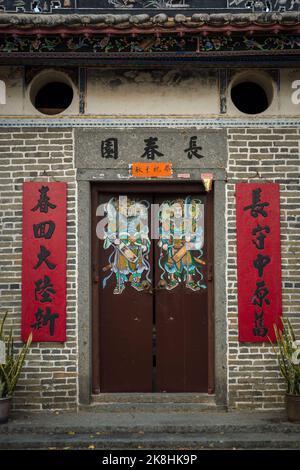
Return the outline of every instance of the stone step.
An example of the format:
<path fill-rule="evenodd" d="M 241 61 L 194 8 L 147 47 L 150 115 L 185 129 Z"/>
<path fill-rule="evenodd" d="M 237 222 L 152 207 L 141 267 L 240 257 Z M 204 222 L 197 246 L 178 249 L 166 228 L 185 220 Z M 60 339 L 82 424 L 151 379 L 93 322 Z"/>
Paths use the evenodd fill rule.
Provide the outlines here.
<path fill-rule="evenodd" d="M 66 448 L 78 449 L 198 449 L 300 449 L 300 424 L 288 423 L 284 411 L 261 412 L 239 412 L 199 413 L 195 412 L 191 413 L 92 413 L 73 410 L 68 412 L 42 412 L 22 414 L 18 412 L 13 413 L 9 422 L 0 426 L 0 449 L 62 449 Z"/>
<path fill-rule="evenodd" d="M 95 403 L 161 403 L 188 403 L 215 404 L 215 397 L 213 394 L 191 393 L 101 393 L 96 395 L 92 395 L 92 402 Z"/>
<path fill-rule="evenodd" d="M 168 449 L 172 450 L 181 449 L 189 450 L 196 449 L 300 449 L 300 437 L 299 433 L 290 433 L 285 435 L 276 433 L 246 433 L 206 434 L 192 433 L 183 435 L 177 434 L 166 434 L 148 433 L 140 432 L 135 435 L 131 434 L 115 434 L 103 433 L 97 435 L 96 433 L 90 435 L 84 434 L 67 435 L 37 434 L 18 434 L 1 436 L 0 445 L 0 449 L 103 449 L 107 450 L 136 449 Z"/>
<path fill-rule="evenodd" d="M 154 413 L 171 412 L 188 412 L 221 411 L 226 409 L 224 406 L 216 405 L 215 396 L 206 394 L 182 393 L 177 394 L 161 393 L 147 393 L 143 394 L 137 393 L 125 393 L 121 394 L 107 393 L 97 395 L 93 395 L 91 405 L 80 405 L 80 410 L 84 411 L 99 412 L 149 412 Z"/>
<path fill-rule="evenodd" d="M 95 414 L 78 412 L 71 415 L 49 414 L 39 417 L 38 414 L 23 418 L 18 417 L 15 412 L 8 423 L 0 425 L 0 441 L 5 436 L 17 434 L 66 435 L 101 435 L 105 434 L 116 435 L 137 435 L 142 433 L 155 434 L 197 434 L 202 435 L 253 434 L 261 435 L 266 433 L 292 435 L 297 433 L 300 438 L 300 423 L 291 423 L 285 420 L 281 412 L 276 419 L 266 421 L 262 418 L 251 420 L 248 413 L 245 419 L 236 414 L 237 419 L 233 419 L 229 413 L 167 413 L 158 415 L 143 413 L 134 414 L 128 413 L 111 413 Z"/>
<path fill-rule="evenodd" d="M 214 404 L 190 403 L 161 403 L 163 404 L 155 403 L 136 403 L 138 404 L 130 403 L 93 403 L 90 405 L 80 405 L 79 409 L 82 411 L 96 413 L 146 413 L 163 413 L 204 412 L 210 411 L 211 412 L 216 412 L 225 410 L 225 407 L 218 406 Z"/>

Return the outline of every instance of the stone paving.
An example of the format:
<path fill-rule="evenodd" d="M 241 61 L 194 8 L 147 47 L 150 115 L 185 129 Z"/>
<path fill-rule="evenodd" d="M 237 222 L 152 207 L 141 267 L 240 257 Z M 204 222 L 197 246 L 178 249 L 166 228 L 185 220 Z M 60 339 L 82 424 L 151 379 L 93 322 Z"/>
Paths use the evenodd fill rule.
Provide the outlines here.
<path fill-rule="evenodd" d="M 284 412 L 185 412 L 152 413 L 140 412 L 106 412 L 76 411 L 67 413 L 55 412 L 49 413 L 13 414 L 9 422 L 0 426 L 0 449 L 159 449 L 294 449 L 300 449 L 300 424 L 288 422 Z"/>

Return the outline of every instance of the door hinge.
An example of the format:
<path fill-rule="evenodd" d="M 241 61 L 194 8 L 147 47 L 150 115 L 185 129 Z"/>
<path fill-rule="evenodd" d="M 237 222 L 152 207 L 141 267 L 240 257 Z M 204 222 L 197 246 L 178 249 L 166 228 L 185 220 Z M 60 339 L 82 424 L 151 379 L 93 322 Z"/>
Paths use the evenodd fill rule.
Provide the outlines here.
<path fill-rule="evenodd" d="M 207 279 L 208 281 L 212 281 L 213 279 L 213 265 L 210 261 L 207 266 Z"/>

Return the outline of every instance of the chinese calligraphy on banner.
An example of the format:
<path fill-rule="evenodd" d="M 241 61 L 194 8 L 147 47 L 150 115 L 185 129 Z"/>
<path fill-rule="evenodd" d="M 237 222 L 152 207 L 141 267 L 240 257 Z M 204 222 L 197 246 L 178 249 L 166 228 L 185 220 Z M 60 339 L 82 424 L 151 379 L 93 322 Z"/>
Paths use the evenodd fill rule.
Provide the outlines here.
<path fill-rule="evenodd" d="M 67 185 L 62 182 L 28 182 L 23 184 L 23 237 L 22 260 L 22 340 L 26 341 L 29 334 L 33 332 L 33 341 L 65 342 L 66 338 L 66 207 Z"/>
<path fill-rule="evenodd" d="M 238 284 L 238 304 L 239 342 L 259 342 L 276 341 L 273 326 L 275 323 L 280 329 L 282 310 L 280 231 L 280 210 L 279 185 L 274 183 L 241 183 L 236 185 L 237 233 L 237 262 Z"/>

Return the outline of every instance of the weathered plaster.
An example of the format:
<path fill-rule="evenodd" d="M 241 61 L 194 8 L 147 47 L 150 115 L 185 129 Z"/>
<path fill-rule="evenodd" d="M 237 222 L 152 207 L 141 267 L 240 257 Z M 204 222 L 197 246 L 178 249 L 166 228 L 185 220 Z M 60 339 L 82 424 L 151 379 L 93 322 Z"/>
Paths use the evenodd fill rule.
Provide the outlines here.
<path fill-rule="evenodd" d="M 88 70 L 87 79 L 87 96 L 86 115 L 96 115 L 100 113 L 104 115 L 172 115 L 219 114 L 218 70 L 211 69 L 194 71 L 196 70 L 186 69 L 156 70 L 142 70 L 108 71 L 96 69 Z"/>
<path fill-rule="evenodd" d="M 113 119 L 128 119 L 132 116 L 138 119 L 144 118 L 149 121 L 147 125 L 151 128 L 153 120 L 165 121 L 165 126 L 173 119 L 191 119 L 191 125 L 206 125 L 208 121 L 214 127 L 213 120 L 220 127 L 232 125 L 229 121 L 238 119 L 247 126 L 250 119 L 254 124 L 263 119 L 273 120 L 283 117 L 299 117 L 300 104 L 294 104 L 291 98 L 294 91 L 291 84 L 300 79 L 300 68 L 265 71 L 241 68 L 228 70 L 227 79 L 220 82 L 218 69 L 214 68 L 197 69 L 193 67 L 179 68 L 172 68 L 165 70 L 124 70 L 86 69 L 86 90 L 81 90 L 81 98 L 79 107 L 79 90 L 73 82 L 74 99 L 70 106 L 61 114 L 51 117 L 42 114 L 34 108 L 29 98 L 31 84 L 25 86 L 24 75 L 24 67 L 0 66 L 0 80 L 4 80 L 6 87 L 6 104 L 0 106 L 0 117 L 21 116 L 34 119 L 45 125 L 53 125 L 57 120 L 59 126 L 64 125 L 67 120 L 73 119 L 72 125 L 94 125 L 101 126 L 112 123 Z M 232 103 L 230 97 L 231 80 L 236 75 L 244 74 L 248 78 L 261 76 L 272 91 L 273 96 L 269 108 L 259 115 L 251 116 L 239 112 Z M 39 76 L 44 80 L 48 75 L 54 77 L 53 67 L 49 67 Z M 98 117 L 98 122 L 92 124 L 92 117 Z M 74 121 L 81 116 L 83 124 Z M 220 86 L 222 94 L 222 104 L 220 96 Z M 278 74 L 278 80 L 273 77 Z M 219 121 L 220 117 L 226 121 Z M 121 125 L 120 120 L 117 125 Z"/>
<path fill-rule="evenodd" d="M 295 116 L 299 117 L 300 113 L 300 104 L 299 100 L 300 96 L 299 90 L 298 93 L 295 91 L 300 89 L 300 70 L 298 69 L 290 70 L 292 69 L 284 69 L 280 71 L 281 81 L 281 86 L 279 96 L 279 110 L 280 114 L 284 115 L 288 115 Z"/>

